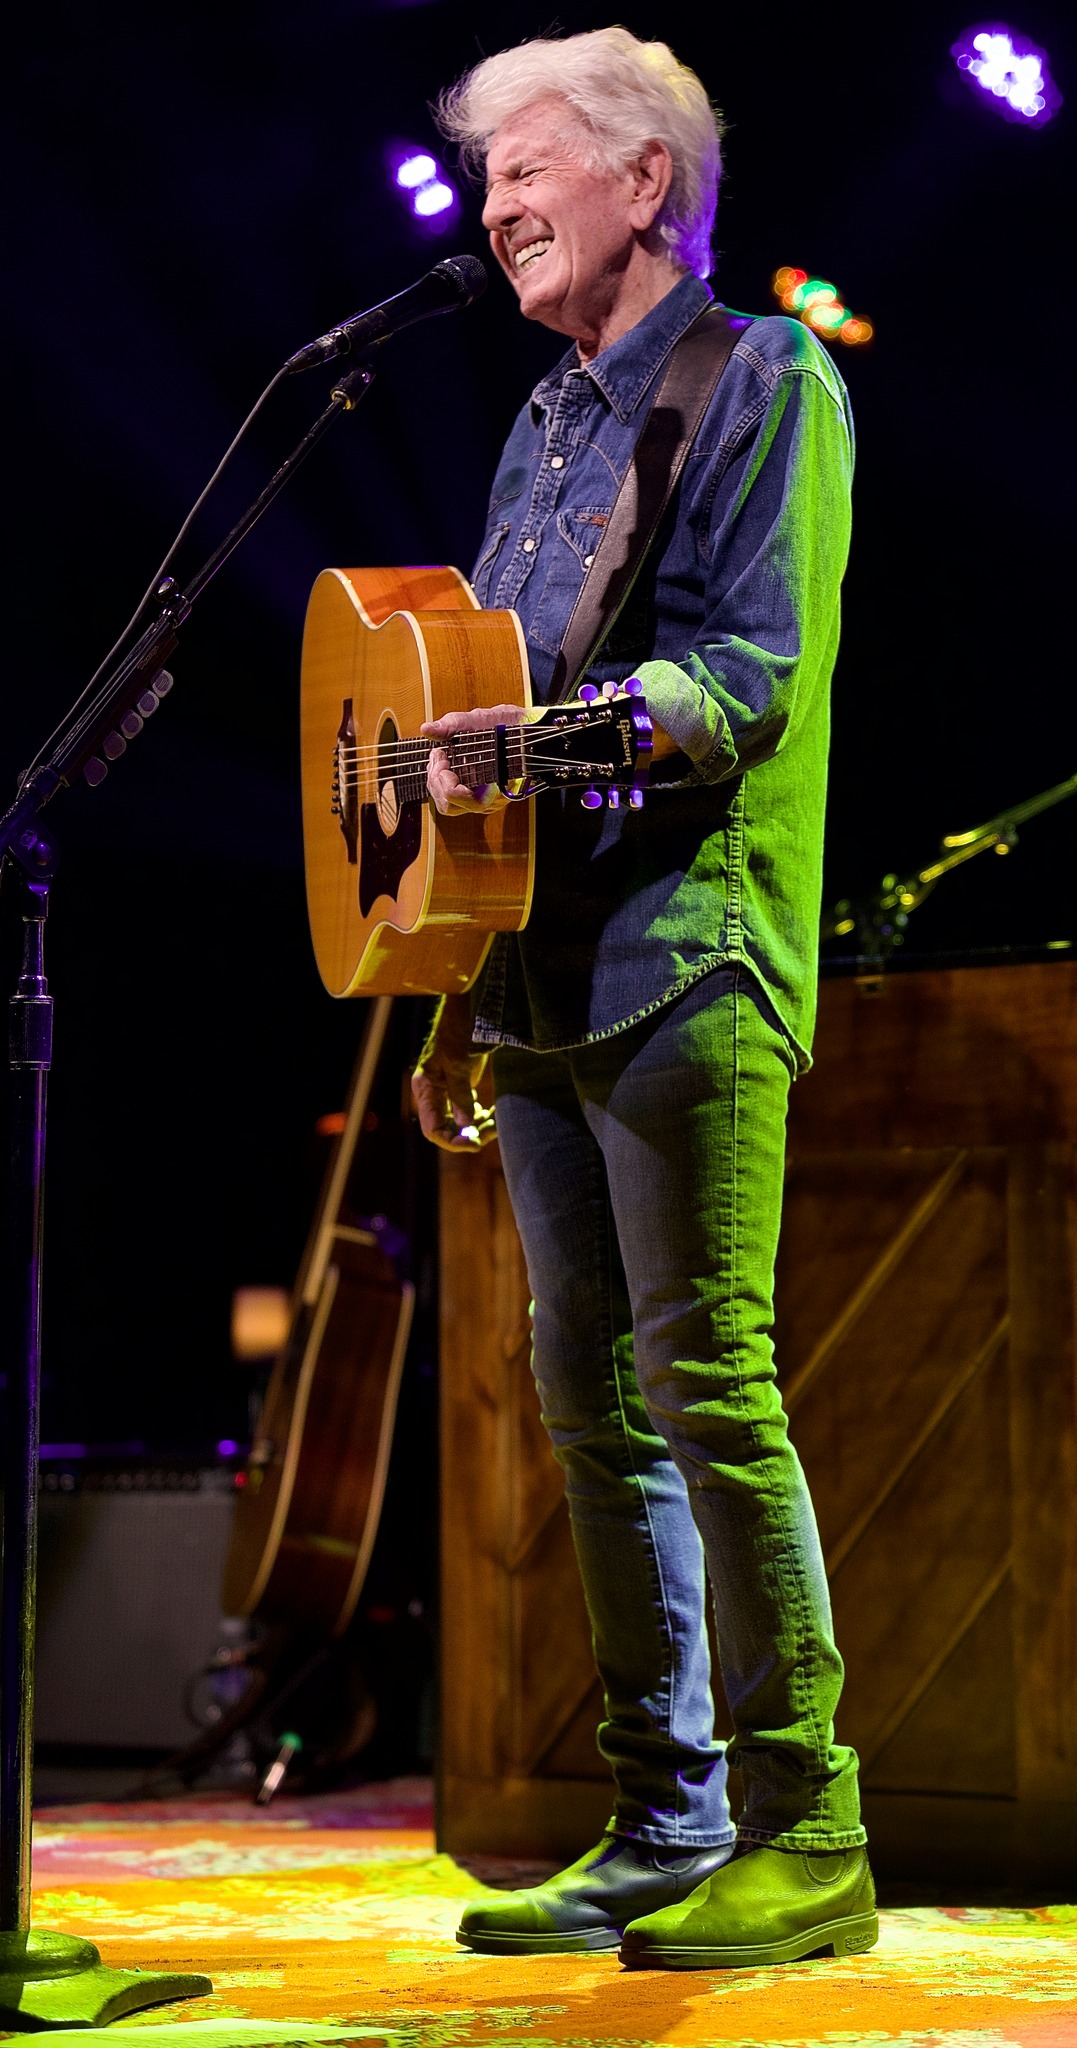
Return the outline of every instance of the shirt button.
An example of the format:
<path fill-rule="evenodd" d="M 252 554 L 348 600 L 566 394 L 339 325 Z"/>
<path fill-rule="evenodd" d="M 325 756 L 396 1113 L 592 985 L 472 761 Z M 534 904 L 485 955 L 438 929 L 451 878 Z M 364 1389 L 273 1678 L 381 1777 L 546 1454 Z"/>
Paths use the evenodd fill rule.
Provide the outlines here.
<path fill-rule="evenodd" d="M 563 468 L 565 458 L 559 455 L 554 455 L 549 462 L 552 469 L 559 470 Z"/>
<path fill-rule="evenodd" d="M 588 554 L 584 559 L 584 564 L 585 568 L 589 568 L 592 565 L 594 558 L 593 554 Z"/>
<path fill-rule="evenodd" d="M 535 550 L 537 543 L 534 538 L 528 537 L 522 542 L 523 551 L 530 553 Z"/>

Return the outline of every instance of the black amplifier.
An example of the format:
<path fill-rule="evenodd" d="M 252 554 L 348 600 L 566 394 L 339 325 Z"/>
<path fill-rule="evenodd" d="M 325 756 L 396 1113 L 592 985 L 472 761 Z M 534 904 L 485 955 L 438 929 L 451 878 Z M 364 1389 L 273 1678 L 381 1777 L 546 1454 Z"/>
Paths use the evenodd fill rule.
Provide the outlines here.
<path fill-rule="evenodd" d="M 198 1733 L 184 1702 L 220 1640 L 220 1583 L 230 1529 L 235 1480 L 231 1467 L 166 1458 L 111 1456 L 88 1447 L 44 1447 L 41 1475 L 35 1725 L 38 1743 L 164 1750 L 182 1747 Z"/>

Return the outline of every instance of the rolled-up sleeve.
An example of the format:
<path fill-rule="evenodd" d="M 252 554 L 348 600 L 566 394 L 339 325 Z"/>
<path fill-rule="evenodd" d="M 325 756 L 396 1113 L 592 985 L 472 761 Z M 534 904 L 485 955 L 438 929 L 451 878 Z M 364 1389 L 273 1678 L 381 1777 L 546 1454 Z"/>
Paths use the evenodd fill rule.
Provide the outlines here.
<path fill-rule="evenodd" d="M 754 417 L 708 459 L 695 458 L 685 475 L 683 507 L 705 579 L 704 617 L 683 657 L 645 662 L 637 668 L 651 714 L 693 764 L 686 772 L 675 756 L 655 769 L 655 780 L 688 785 L 721 781 L 772 757 L 806 713 L 813 692 L 828 681 L 838 629 L 840 584 L 848 556 L 853 448 L 848 412 L 816 368 L 799 364 L 780 367 L 760 394 Z"/>

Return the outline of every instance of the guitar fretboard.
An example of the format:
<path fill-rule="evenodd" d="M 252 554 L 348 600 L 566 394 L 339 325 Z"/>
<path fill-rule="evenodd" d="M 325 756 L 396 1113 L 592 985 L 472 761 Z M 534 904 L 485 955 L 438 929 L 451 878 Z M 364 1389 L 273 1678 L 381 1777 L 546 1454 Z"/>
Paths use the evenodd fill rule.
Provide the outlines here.
<path fill-rule="evenodd" d="M 391 781 L 398 804 L 424 801 L 428 795 L 427 770 L 435 745 L 427 738 L 397 740 L 371 749 L 344 743 L 338 747 L 338 771 L 341 788 L 360 803 L 377 801 L 379 794 Z M 474 732 L 463 732 L 451 738 L 445 750 L 458 777 L 474 789 L 498 780 L 517 780 L 526 777 L 525 745 L 528 728 L 519 726 Z"/>

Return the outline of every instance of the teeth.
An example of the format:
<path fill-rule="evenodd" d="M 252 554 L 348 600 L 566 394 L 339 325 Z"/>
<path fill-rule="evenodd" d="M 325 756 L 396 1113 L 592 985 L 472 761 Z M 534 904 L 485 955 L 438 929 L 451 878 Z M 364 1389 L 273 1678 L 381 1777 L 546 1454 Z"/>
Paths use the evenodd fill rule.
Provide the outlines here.
<path fill-rule="evenodd" d="M 526 245 L 515 253 L 514 262 L 518 271 L 545 253 L 552 244 L 552 237 L 544 240 L 538 240 Z"/>

